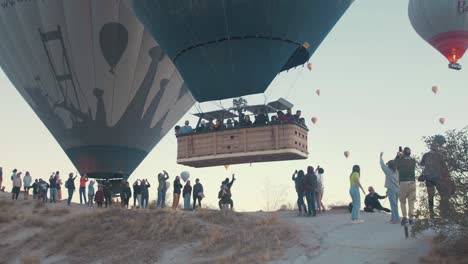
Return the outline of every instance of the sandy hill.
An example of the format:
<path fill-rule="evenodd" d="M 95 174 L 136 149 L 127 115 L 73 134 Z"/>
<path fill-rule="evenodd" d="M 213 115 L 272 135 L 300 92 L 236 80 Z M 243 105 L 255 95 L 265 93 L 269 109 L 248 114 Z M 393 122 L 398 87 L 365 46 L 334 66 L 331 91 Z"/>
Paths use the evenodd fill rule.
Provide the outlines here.
<path fill-rule="evenodd" d="M 0 193 L 0 263 L 56 263 L 417 263 L 420 256 L 427 254 L 430 236 L 422 236 L 416 239 L 405 239 L 401 226 L 387 223 L 389 216 L 381 213 L 363 215 L 365 224 L 354 225 L 349 222 L 349 214 L 343 211 L 331 211 L 314 218 L 304 217 L 297 217 L 295 212 L 287 211 L 271 213 L 237 213 L 228 211 L 200 210 L 196 212 L 164 210 L 123 210 L 119 208 L 106 209 L 88 208 L 75 204 L 68 208 L 64 202 L 57 204 L 44 204 L 29 200 L 10 201 L 8 194 Z"/>

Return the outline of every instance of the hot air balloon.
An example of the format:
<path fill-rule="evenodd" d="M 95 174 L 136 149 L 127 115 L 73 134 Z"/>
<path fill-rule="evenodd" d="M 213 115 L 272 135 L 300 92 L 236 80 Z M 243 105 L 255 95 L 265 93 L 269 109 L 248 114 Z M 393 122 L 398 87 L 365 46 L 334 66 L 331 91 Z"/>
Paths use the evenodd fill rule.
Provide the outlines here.
<path fill-rule="evenodd" d="M 189 181 L 190 175 L 190 173 L 186 171 L 185 171 L 181 173 L 180 176 L 185 183 L 188 179 Z"/>
<path fill-rule="evenodd" d="M 230 166 L 231 165 L 224 165 L 224 168 L 227 170 Z"/>
<path fill-rule="evenodd" d="M 309 70 L 310 72 L 313 68 L 313 64 L 312 63 L 308 63 L 307 66 L 307 67 Z"/>
<path fill-rule="evenodd" d="M 439 118 L 439 123 L 443 125 L 445 124 L 446 120 L 446 119 L 442 117 L 443 118 Z"/>
<path fill-rule="evenodd" d="M 437 94 L 439 90 L 439 87 L 437 86 L 433 86 L 432 88 L 432 92 L 435 94 Z"/>
<path fill-rule="evenodd" d="M 253 1 L 239 0 L 214 1 L 210 0 L 187 1 L 173 0 L 131 0 L 133 8 L 136 14 L 174 62 L 196 100 L 200 102 L 230 98 L 259 93 L 263 93 L 278 73 L 306 63 L 324 39 L 354 0 L 257 0 Z"/>
<path fill-rule="evenodd" d="M 4 5 L 0 11 L 0 65 L 13 84 L 51 133 L 79 171 L 93 178 L 119 181 L 128 177 L 152 149 L 195 102 L 170 59 L 147 32 L 128 6 L 120 1 L 108 0 L 97 1 L 81 0 L 77 1 L 25 1 Z"/>
<path fill-rule="evenodd" d="M 344 155 L 347 159 L 348 157 L 349 159 L 350 153 L 349 151 L 345 151 L 344 154 Z"/>
<path fill-rule="evenodd" d="M 468 8 L 465 0 L 410 0 L 408 10 L 410 20 L 414 28 L 419 35 L 450 61 L 449 68 L 460 70 L 462 66 L 456 62 L 463 57 L 468 45 Z"/>
<path fill-rule="evenodd" d="M 317 88 L 316 93 L 319 97 L 321 93 L 320 89 L 319 88 L 318 90 Z"/>
<path fill-rule="evenodd" d="M 311 120 L 313 124 L 316 124 L 318 122 L 318 118 L 316 117 L 312 117 Z"/>

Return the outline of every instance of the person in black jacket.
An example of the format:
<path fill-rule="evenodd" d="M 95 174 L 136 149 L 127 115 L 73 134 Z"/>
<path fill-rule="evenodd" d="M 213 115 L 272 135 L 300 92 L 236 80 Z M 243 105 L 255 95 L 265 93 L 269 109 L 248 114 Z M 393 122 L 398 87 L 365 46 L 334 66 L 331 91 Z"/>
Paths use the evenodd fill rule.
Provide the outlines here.
<path fill-rule="evenodd" d="M 33 188 L 33 198 L 34 200 L 38 198 L 37 197 L 39 189 L 39 182 L 37 178 L 31 186 L 32 190 Z"/>
<path fill-rule="evenodd" d="M 381 196 L 377 193 L 375 191 L 373 187 L 370 187 L 368 188 L 369 194 L 366 195 L 365 200 L 365 206 L 364 211 L 367 212 L 374 212 L 374 208 L 375 209 L 387 212 L 391 212 L 391 210 L 387 208 L 385 208 L 380 204 L 379 199 L 384 199 L 388 197 L 386 196 Z"/>
<path fill-rule="evenodd" d="M 196 182 L 196 183 L 193 187 L 193 208 L 195 211 L 197 199 L 198 200 L 199 208 L 201 208 L 201 200 L 203 199 L 204 195 L 203 185 L 201 184 L 199 179 L 197 177 Z"/>
<path fill-rule="evenodd" d="M 75 185 L 74 180 L 75 180 L 77 176 L 73 177 L 73 173 L 71 173 L 70 172 L 69 177 L 65 184 L 65 187 L 68 191 L 68 197 L 67 204 L 69 207 L 75 190 Z"/>
<path fill-rule="evenodd" d="M 231 189 L 233 184 L 236 179 L 235 178 L 235 174 L 232 175 L 232 179 L 230 182 L 228 177 L 222 183 L 220 192 L 218 194 L 218 198 L 220 199 L 218 203 L 220 210 L 223 210 L 223 206 L 226 205 L 230 205 L 230 209 L 233 210 L 233 205 L 232 194 Z"/>
<path fill-rule="evenodd" d="M 109 180 L 108 179 L 104 182 L 103 186 L 105 187 L 103 189 L 105 201 L 105 207 L 107 208 L 109 205 L 109 208 L 112 204 L 112 186 Z"/>
<path fill-rule="evenodd" d="M 122 207 L 124 207 L 128 209 L 129 205 L 129 201 L 132 195 L 132 192 L 130 186 L 129 188 L 129 184 L 127 181 L 123 181 L 122 186 L 121 192 L 120 195 L 121 197 Z"/>
<path fill-rule="evenodd" d="M 174 188 L 173 195 L 173 203 L 172 207 L 174 210 L 178 207 L 179 203 L 180 196 L 181 194 L 181 190 L 183 186 L 180 182 L 180 177 L 178 176 L 177 175 L 174 181 L 174 183 L 173 190 Z"/>
<path fill-rule="evenodd" d="M 299 211 L 298 216 L 302 216 L 302 211 L 306 214 L 307 214 L 307 210 L 306 206 L 304 202 L 304 194 L 302 188 L 303 183 L 304 179 L 304 171 L 302 170 L 297 171 L 297 170 L 293 173 L 292 179 L 295 183 L 295 187 L 297 194 L 297 203 Z"/>
<path fill-rule="evenodd" d="M 147 179 L 145 179 L 141 181 L 140 189 L 141 193 L 142 206 L 140 207 L 144 208 L 148 208 L 149 197 L 149 193 L 148 188 L 151 187 Z"/>
<path fill-rule="evenodd" d="M 317 178 L 315 174 L 313 166 L 309 166 L 307 169 L 307 173 L 304 177 L 303 183 L 302 185 L 302 189 L 307 201 L 308 209 L 308 216 L 314 216 L 316 215 L 315 198 L 315 191 L 317 187 Z"/>

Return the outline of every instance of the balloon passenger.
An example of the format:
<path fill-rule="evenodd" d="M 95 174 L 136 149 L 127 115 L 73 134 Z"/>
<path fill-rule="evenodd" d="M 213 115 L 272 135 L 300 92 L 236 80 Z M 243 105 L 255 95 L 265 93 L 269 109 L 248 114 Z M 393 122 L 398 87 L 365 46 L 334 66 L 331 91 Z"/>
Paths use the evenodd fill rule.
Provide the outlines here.
<path fill-rule="evenodd" d="M 183 189 L 183 195 L 182 195 L 184 199 L 184 209 L 187 210 L 191 208 L 190 200 L 192 193 L 192 186 L 190 184 L 190 180 L 188 180 L 185 185 Z"/>
<path fill-rule="evenodd" d="M 185 125 L 181 127 L 179 133 L 180 135 L 189 134 L 193 133 L 193 128 L 189 125 L 189 121 L 187 119 L 185 122 Z"/>
<path fill-rule="evenodd" d="M 352 213 L 351 217 L 352 223 L 358 224 L 364 222 L 363 220 L 359 219 L 360 217 L 360 210 L 361 202 L 359 190 L 360 188 L 365 196 L 365 192 L 361 184 L 360 179 L 360 169 L 359 165 L 354 165 L 352 169 L 352 172 L 350 176 L 350 190 L 349 192 L 352 199 Z"/>
<path fill-rule="evenodd" d="M 371 185 L 368 189 L 369 193 L 365 197 L 365 202 L 364 200 L 365 206 L 364 210 L 365 212 L 374 213 L 374 209 L 377 210 L 386 212 L 390 213 L 392 211 L 391 210 L 382 206 L 379 200 L 388 198 L 386 194 L 386 196 L 382 196 L 375 192 L 374 188 Z"/>
<path fill-rule="evenodd" d="M 416 165 L 416 160 L 411 157 L 411 150 L 409 147 L 405 147 L 402 153 L 399 151 L 395 160 L 398 169 L 399 175 L 399 197 L 402 214 L 403 217 L 401 221 L 403 225 L 409 221 L 410 224 L 413 224 L 414 214 L 414 210 L 416 199 L 416 179 L 415 175 Z"/>
<path fill-rule="evenodd" d="M 297 203 L 298 209 L 299 211 L 298 216 L 302 216 L 302 212 L 303 212 L 305 216 L 307 214 L 307 210 L 306 206 L 304 202 L 304 194 L 302 190 L 302 188 L 304 177 L 304 171 L 302 170 L 298 171 L 296 170 L 293 175 L 292 179 L 295 183 L 295 187 L 297 195 Z"/>
<path fill-rule="evenodd" d="M 297 110 L 295 116 L 294 114 L 294 118 L 296 123 L 300 123 L 301 115 L 301 110 Z"/>
<path fill-rule="evenodd" d="M 173 195 L 173 202 L 172 209 L 176 210 L 179 204 L 179 201 L 181 193 L 181 188 L 182 190 L 183 186 L 180 182 L 180 177 L 178 176 L 177 175 L 175 181 L 174 179 L 174 183 L 173 190 L 174 188 Z"/>
<path fill-rule="evenodd" d="M 394 224 L 399 223 L 400 219 L 398 209 L 399 191 L 399 174 L 395 160 L 390 160 L 386 165 L 383 160 L 383 151 L 380 155 L 380 164 L 383 171 L 385 175 L 385 186 L 387 189 L 387 195 L 390 203 L 391 211 L 391 218 L 390 223 Z"/>
<path fill-rule="evenodd" d="M 157 208 L 165 208 L 165 202 L 167 189 L 166 182 L 169 178 L 169 176 L 167 172 L 165 171 L 162 172 L 164 173 L 159 173 L 158 176 L 158 191 L 157 204 Z"/>
<path fill-rule="evenodd" d="M 201 184 L 199 179 L 197 178 L 195 182 L 197 183 L 193 186 L 193 210 L 195 210 L 197 201 L 198 199 L 198 203 L 200 209 L 201 207 L 201 200 L 203 199 L 204 195 L 203 185 Z"/>

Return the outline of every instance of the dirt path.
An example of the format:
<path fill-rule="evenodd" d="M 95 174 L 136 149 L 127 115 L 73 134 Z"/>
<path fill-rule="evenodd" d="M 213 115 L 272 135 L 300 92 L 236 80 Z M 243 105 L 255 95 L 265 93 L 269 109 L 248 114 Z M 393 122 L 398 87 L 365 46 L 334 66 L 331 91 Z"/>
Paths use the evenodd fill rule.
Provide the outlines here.
<path fill-rule="evenodd" d="M 289 249 L 285 257 L 281 260 L 271 263 L 370 263 L 374 264 L 381 263 L 398 263 L 402 264 L 406 263 L 411 264 L 418 263 L 419 257 L 426 255 L 429 249 L 429 241 L 432 236 L 429 234 L 422 235 L 415 239 L 405 239 L 403 230 L 400 225 L 394 225 L 387 223 L 389 219 L 388 215 L 383 213 L 363 214 L 362 218 L 366 221 L 362 224 L 351 224 L 349 218 L 349 214 L 344 212 L 340 213 L 327 213 L 314 218 L 302 217 L 298 217 L 291 213 L 280 213 L 282 219 L 293 225 L 297 226 L 300 230 L 303 244 L 296 248 Z"/>

